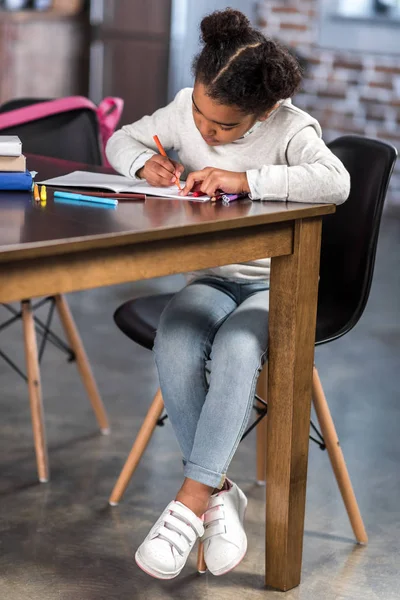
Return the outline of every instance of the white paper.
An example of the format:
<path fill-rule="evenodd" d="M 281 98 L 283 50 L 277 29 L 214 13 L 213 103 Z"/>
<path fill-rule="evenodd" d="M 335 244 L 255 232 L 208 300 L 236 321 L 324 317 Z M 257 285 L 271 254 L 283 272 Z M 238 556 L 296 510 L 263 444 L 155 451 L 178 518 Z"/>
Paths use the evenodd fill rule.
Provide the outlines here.
<path fill-rule="evenodd" d="M 136 181 L 120 175 L 115 175 L 96 173 L 81 171 L 76 171 L 63 176 L 54 178 L 38 182 L 38 183 L 56 187 L 96 188 L 109 190 L 118 193 L 138 193 L 172 199 L 189 200 L 204 202 L 210 200 L 209 196 L 194 197 L 190 195 L 184 197 L 180 196 L 176 184 L 169 187 L 157 187 L 151 186 L 145 181 Z M 186 182 L 181 182 L 182 188 Z"/>

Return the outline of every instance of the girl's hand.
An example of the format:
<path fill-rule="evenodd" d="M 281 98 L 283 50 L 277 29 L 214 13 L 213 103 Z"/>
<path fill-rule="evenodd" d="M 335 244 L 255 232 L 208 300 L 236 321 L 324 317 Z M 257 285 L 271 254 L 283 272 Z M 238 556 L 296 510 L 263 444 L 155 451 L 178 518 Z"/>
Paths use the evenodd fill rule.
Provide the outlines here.
<path fill-rule="evenodd" d="M 150 185 L 158 187 L 168 187 L 175 183 L 176 179 L 179 179 L 184 170 L 184 166 L 181 164 L 169 158 L 157 154 L 152 156 L 137 173 L 138 177 L 145 179 Z"/>
<path fill-rule="evenodd" d="M 190 173 L 187 179 L 185 187 L 180 194 L 185 196 L 191 191 L 200 191 L 211 197 L 217 194 L 219 189 L 227 193 L 240 193 L 245 192 L 249 194 L 250 190 L 245 172 L 235 172 L 209 167 L 207 167 L 199 171 Z"/>

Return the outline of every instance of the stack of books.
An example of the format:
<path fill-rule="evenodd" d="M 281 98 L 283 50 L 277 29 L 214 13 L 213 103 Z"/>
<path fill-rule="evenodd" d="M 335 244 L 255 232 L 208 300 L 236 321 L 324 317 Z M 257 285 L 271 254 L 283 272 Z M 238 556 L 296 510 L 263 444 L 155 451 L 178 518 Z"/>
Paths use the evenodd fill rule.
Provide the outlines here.
<path fill-rule="evenodd" d="M 5 136 L 0 136 L 0 190 L 32 190 L 33 181 L 31 174 L 26 168 L 26 161 L 25 157 L 22 153 L 22 144 L 19 137 L 11 135 Z"/>

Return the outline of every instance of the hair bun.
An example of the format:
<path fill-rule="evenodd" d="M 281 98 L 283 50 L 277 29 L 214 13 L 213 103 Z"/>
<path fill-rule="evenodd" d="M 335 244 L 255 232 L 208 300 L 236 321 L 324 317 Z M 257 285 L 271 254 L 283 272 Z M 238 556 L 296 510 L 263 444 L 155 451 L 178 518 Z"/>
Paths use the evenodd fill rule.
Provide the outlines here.
<path fill-rule="evenodd" d="M 294 95 L 300 85 L 302 79 L 301 68 L 295 56 L 290 53 L 289 50 L 276 40 L 267 39 L 260 45 L 258 54 L 262 72 L 261 76 L 264 84 L 264 88 L 268 91 L 268 95 L 276 100 L 286 99 Z"/>
<path fill-rule="evenodd" d="M 201 38 L 204 43 L 208 45 L 217 45 L 228 42 L 231 40 L 240 38 L 249 33 L 251 26 L 249 19 L 244 14 L 239 11 L 229 8 L 222 11 L 216 11 L 202 19 L 201 24 Z"/>

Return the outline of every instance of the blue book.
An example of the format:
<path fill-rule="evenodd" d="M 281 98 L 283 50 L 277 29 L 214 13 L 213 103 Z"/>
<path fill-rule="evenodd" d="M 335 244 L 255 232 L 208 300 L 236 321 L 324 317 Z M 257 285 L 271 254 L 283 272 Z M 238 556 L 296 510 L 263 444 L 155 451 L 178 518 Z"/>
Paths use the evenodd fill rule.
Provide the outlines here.
<path fill-rule="evenodd" d="M 33 186 L 33 180 L 30 171 L 26 170 L 24 173 L 18 172 L 0 172 L 0 191 L 12 190 L 25 191 L 31 191 Z"/>

